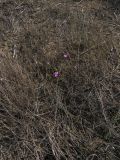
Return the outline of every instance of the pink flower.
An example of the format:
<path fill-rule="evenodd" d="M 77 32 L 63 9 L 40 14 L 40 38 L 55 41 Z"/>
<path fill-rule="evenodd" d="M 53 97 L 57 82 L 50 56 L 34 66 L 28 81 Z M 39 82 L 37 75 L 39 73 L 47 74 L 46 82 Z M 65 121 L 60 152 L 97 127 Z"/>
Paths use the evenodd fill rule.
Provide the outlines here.
<path fill-rule="evenodd" d="M 61 74 L 57 71 L 53 73 L 53 77 L 58 78 L 60 75 Z"/>
<path fill-rule="evenodd" d="M 64 55 L 64 59 L 65 57 L 66 59 L 70 57 L 70 54 L 68 53 L 64 53 L 63 57 Z"/>

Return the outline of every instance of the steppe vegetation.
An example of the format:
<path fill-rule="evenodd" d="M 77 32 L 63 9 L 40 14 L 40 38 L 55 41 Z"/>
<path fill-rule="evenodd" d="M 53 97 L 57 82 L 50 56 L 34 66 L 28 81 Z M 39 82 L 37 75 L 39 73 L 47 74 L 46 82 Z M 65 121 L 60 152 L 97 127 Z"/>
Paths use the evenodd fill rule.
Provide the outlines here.
<path fill-rule="evenodd" d="M 120 160 L 120 8 L 119 1 L 101 0 L 0 0 L 0 160 Z"/>

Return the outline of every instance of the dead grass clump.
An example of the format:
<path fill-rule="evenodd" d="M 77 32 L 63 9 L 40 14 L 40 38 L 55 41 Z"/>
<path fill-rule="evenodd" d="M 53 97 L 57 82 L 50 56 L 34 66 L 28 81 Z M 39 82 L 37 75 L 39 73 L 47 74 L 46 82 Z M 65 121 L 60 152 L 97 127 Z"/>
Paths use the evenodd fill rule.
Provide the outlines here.
<path fill-rule="evenodd" d="M 97 0 L 89 1 L 73 1 L 67 2 L 63 0 L 62 2 L 53 0 L 49 1 L 30 1 L 29 0 L 16 2 L 10 1 L 0 2 L 3 7 L 0 10 L 0 15 L 12 27 L 8 28 L 4 27 L 5 23 L 3 23 L 2 30 L 0 57 L 0 150 L 0 160 L 48 160 L 52 159 L 61 160 L 116 160 L 120 158 L 120 142 L 119 144 L 120 136 L 120 85 L 119 81 L 120 71 L 119 65 L 120 57 L 119 53 L 120 49 L 119 40 L 119 15 L 115 14 L 110 10 L 104 6 L 104 1 L 98 2 Z M 56 79 L 52 74 L 57 71 L 61 74 Z M 64 54 L 70 55 L 66 58 L 64 56 Z"/>

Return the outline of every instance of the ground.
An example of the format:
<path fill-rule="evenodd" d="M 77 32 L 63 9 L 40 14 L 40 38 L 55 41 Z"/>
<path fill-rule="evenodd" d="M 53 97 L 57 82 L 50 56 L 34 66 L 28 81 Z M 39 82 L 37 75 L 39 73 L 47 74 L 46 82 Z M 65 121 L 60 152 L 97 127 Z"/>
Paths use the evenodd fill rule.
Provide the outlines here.
<path fill-rule="evenodd" d="M 0 3 L 0 160 L 120 160 L 120 65 L 120 12 L 119 1 L 103 0 L 16 0 L 1 0 Z"/>

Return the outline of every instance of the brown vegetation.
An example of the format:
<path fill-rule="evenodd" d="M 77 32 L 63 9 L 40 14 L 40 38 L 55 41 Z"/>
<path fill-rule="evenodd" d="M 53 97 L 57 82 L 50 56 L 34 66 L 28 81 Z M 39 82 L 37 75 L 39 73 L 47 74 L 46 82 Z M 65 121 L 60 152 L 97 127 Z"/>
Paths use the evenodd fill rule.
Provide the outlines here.
<path fill-rule="evenodd" d="M 42 0 L 20 0 L 16 1 L 10 0 L 1 0 L 0 3 L 0 160 L 91 160 L 120 160 L 120 68 L 119 64 L 120 60 L 120 18 L 119 9 L 114 7 L 106 1 L 98 0 L 76 0 L 50 0 L 46 1 Z M 60 72 L 60 77 L 56 78 L 52 76 L 55 71 Z M 69 53 L 70 57 L 67 59 L 64 58 L 64 53 Z"/>

